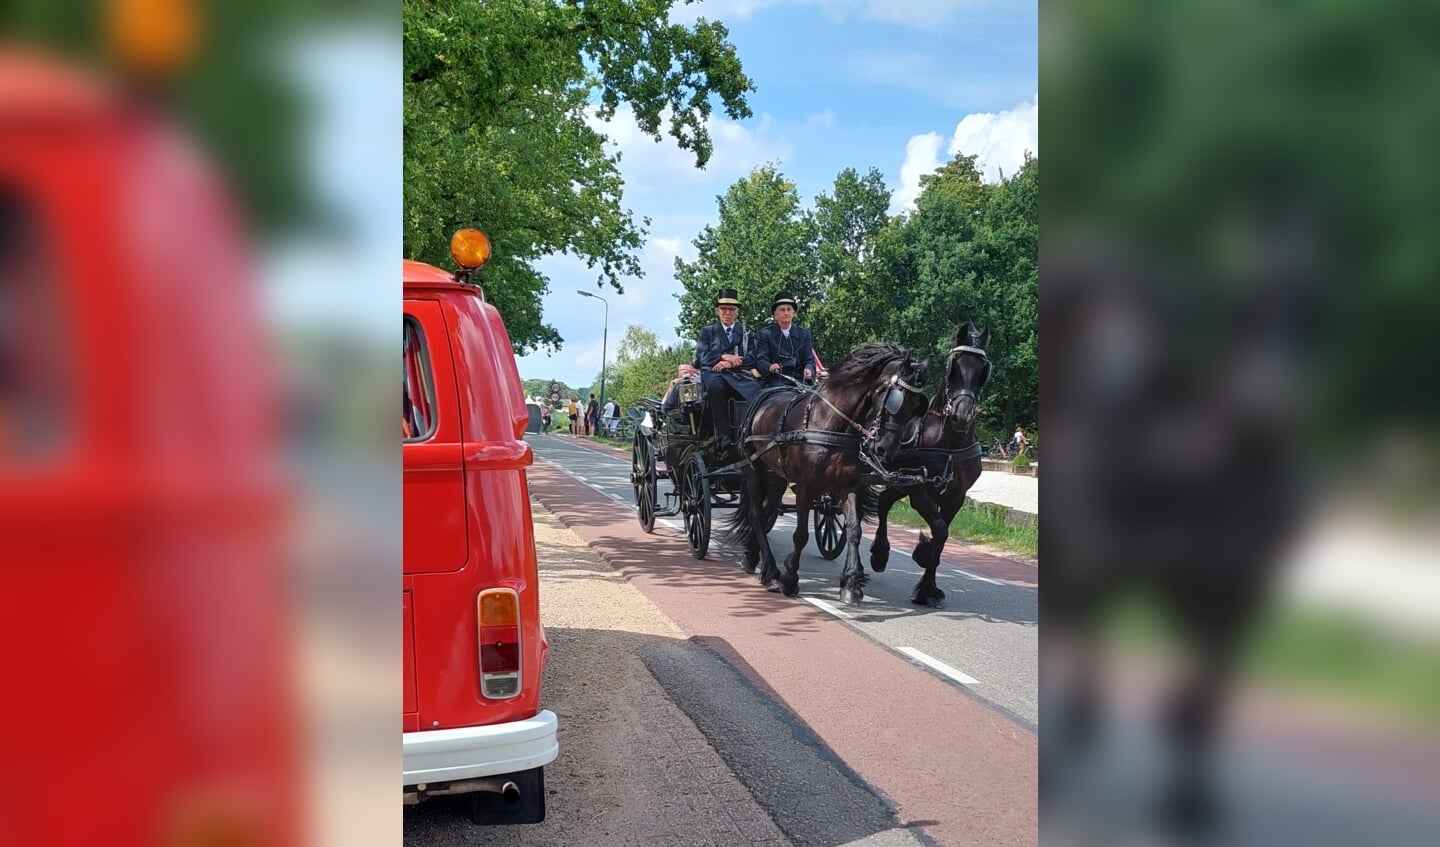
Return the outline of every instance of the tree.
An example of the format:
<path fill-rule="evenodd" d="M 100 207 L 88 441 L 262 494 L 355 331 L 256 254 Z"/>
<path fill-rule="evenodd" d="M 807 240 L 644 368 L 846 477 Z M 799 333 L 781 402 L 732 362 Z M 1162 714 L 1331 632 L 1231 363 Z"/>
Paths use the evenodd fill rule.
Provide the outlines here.
<path fill-rule="evenodd" d="M 324 208 L 304 170 L 307 123 L 306 93 L 283 61 L 276 61 L 277 44 L 292 44 L 317 26 L 332 26 L 340 15 L 349 21 L 361 16 L 389 16 L 394 12 L 373 3 L 343 4 L 334 0 L 298 0 L 282 3 L 193 3 L 196 25 L 196 50 L 169 78 L 148 78 L 143 86 L 145 99 L 169 106 L 224 172 L 226 189 L 234 192 L 241 215 L 263 239 L 324 227 L 334 210 Z M 77 65 L 103 68 L 111 75 L 135 84 L 143 76 L 117 58 L 113 34 L 104 24 L 103 11 L 118 4 L 57 3 L 52 0 L 15 0 L 0 7 L 0 27 L 11 44 L 23 43 L 78 60 Z M 152 23 L 173 14 L 153 4 L 147 14 Z M 184 14 L 171 22 L 174 34 L 185 29 Z"/>
<path fill-rule="evenodd" d="M 654 333 L 638 325 L 631 325 L 627 328 L 618 348 L 615 361 L 617 366 L 658 352 L 661 348 L 660 341 Z"/>
<path fill-rule="evenodd" d="M 812 219 L 815 227 L 816 290 L 814 299 L 803 320 L 814 336 L 817 354 L 826 362 L 833 361 L 863 343 L 883 337 L 890 298 L 903 292 L 874 285 L 871 270 L 879 234 L 887 226 L 890 195 L 880 171 L 871 167 L 863 178 L 852 168 L 846 168 L 837 175 L 831 195 L 817 195 Z"/>
<path fill-rule="evenodd" d="M 618 156 L 606 154 L 601 126 L 625 103 L 642 130 L 659 140 L 663 123 L 680 148 L 694 152 L 697 168 L 706 165 L 712 148 L 706 125 L 715 98 L 732 119 L 751 115 L 744 95 L 753 89 L 722 24 L 701 19 L 689 27 L 668 22 L 673 0 L 588 0 L 583 5 L 561 0 L 404 0 L 402 15 L 404 31 L 404 247 L 407 256 L 446 266 L 450 234 L 461 226 L 479 226 L 491 236 L 495 256 L 478 277 L 490 300 L 504 316 L 517 355 L 539 349 L 558 350 L 564 339 L 542 320 L 540 301 L 548 280 L 531 266 L 535 258 L 557 253 L 572 253 L 597 272 L 596 285 L 622 291 L 621 277 L 642 275 L 637 256 L 648 226 L 623 208 Z"/>
<path fill-rule="evenodd" d="M 552 382 L 558 383 L 560 399 L 558 402 L 561 406 L 567 404 L 570 396 L 578 396 L 578 391 L 569 387 L 563 380 L 547 379 L 527 379 L 522 381 L 523 390 L 527 396 L 533 396 L 549 402 L 551 393 L 550 386 Z"/>
<path fill-rule="evenodd" d="M 713 320 L 715 295 L 721 286 L 736 288 L 742 304 L 740 320 L 753 329 L 770 321 L 769 305 L 774 294 L 785 287 L 799 299 L 808 300 L 815 290 L 811 247 L 813 224 L 801 208 L 795 184 L 783 177 L 773 163 L 757 167 L 746 177 L 736 181 L 718 201 L 719 221 L 714 227 L 706 226 L 693 242 L 699 252 L 695 262 L 675 258 L 676 277 L 682 286 L 679 332 L 683 337 L 694 338 L 701 327 Z"/>
<path fill-rule="evenodd" d="M 622 351 L 608 373 L 608 397 L 615 400 L 623 409 L 634 405 L 643 398 L 661 397 L 675 374 L 678 365 L 692 361 L 695 352 L 693 343 L 689 342 L 666 346 L 660 344 L 654 334 L 637 326 L 630 326 L 626 333 L 626 341 L 638 341 L 625 352 L 626 345 L 622 341 Z"/>
<path fill-rule="evenodd" d="M 1029 158 L 1020 173 L 999 185 L 985 185 L 972 156 L 958 155 L 934 174 L 923 178 L 915 212 L 904 222 L 909 260 L 913 274 L 908 307 L 896 311 L 890 329 L 892 339 L 943 362 L 950 331 L 967 320 L 991 329 L 990 354 L 993 367 L 982 404 L 981 425 L 986 431 L 1006 431 L 1017 422 L 1032 426 L 1038 416 L 1038 325 L 1038 160 Z"/>

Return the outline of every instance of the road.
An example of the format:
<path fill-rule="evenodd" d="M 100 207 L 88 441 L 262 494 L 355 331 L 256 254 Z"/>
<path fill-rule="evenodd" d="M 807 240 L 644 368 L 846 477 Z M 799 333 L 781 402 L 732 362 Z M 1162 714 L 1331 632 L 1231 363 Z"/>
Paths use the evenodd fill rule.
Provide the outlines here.
<path fill-rule="evenodd" d="M 962 686 L 968 695 L 981 700 L 1033 730 L 1038 720 L 1037 568 L 954 543 L 949 544 L 936 580 L 946 595 L 946 607 L 934 610 L 915 607 L 907 599 L 922 572 L 908 556 L 917 535 L 910 531 L 892 527 L 892 556 L 886 572 L 873 574 L 860 607 L 845 607 L 838 601 L 838 585 L 844 557 L 828 562 L 818 554 L 813 536 L 801 561 L 801 597 L 860 633 L 899 654 L 926 665 L 942 679 Z M 534 434 L 526 436 L 539 462 L 559 470 L 634 513 L 629 458 L 576 439 Z M 660 520 L 651 544 L 686 550 L 682 524 L 679 517 Z M 792 549 L 793 515 L 783 515 L 769 535 L 778 560 Z M 740 571 L 741 552 L 722 547 L 712 539 L 710 557 L 734 566 L 737 581 L 754 580 Z M 862 541 L 862 561 L 869 562 L 869 532 Z M 730 511 L 714 511 L 716 523 Z M 661 499 L 670 484 L 661 481 Z"/>
<path fill-rule="evenodd" d="M 522 844 L 532 847 L 662 845 L 1029 845 L 1039 840 L 1035 566 L 956 546 L 946 560 L 947 610 L 911 609 L 905 599 L 917 573 L 903 555 L 872 582 L 860 608 L 841 608 L 835 598 L 838 566 L 811 554 L 802 559 L 802 600 L 767 593 L 722 549 L 697 562 L 674 527 L 646 535 L 633 516 L 625 455 L 571 439 L 530 436 L 538 460 L 530 473 L 546 628 L 552 646 L 545 699 L 561 718 L 561 756 L 547 770 L 548 820 L 534 827 L 473 828 L 450 797 L 405 810 L 406 845 Z M 1235 815 L 1226 844 L 1427 844 L 1440 824 L 1432 799 L 1440 789 L 1440 745 L 1399 732 L 1339 731 L 1331 716 L 1298 714 L 1287 701 L 1251 697 L 1237 707 L 1230 745 L 1219 756 L 1222 790 Z M 1046 844 L 1167 843 L 1144 824 L 1164 767 L 1158 759 L 1153 719 L 1140 702 L 1158 702 L 1149 672 L 1129 678 L 1098 755 L 1080 767 L 1057 770 L 1046 818 Z M 789 548 L 788 523 L 771 535 L 779 550 Z M 923 666 L 915 650 L 942 664 Z"/>
<path fill-rule="evenodd" d="M 1034 845 L 1038 840 L 1034 565 L 961 550 L 955 559 L 970 575 L 947 571 L 948 610 L 912 609 L 905 600 L 918 574 L 906 561 L 875 577 L 862 607 L 841 610 L 834 603 L 839 567 L 814 556 L 802 561 L 802 594 L 830 608 L 767 592 L 731 558 L 692 559 L 682 536 L 665 527 L 645 535 L 629 503 L 628 458 L 564 438 L 531 435 L 537 460 L 529 475 L 541 571 L 542 616 L 552 648 L 544 701 L 561 718 L 561 755 L 546 771 L 547 821 L 534 827 L 473 828 L 450 797 L 405 810 L 405 844 L 664 845 L 790 844 L 867 847 L 914 845 Z"/>

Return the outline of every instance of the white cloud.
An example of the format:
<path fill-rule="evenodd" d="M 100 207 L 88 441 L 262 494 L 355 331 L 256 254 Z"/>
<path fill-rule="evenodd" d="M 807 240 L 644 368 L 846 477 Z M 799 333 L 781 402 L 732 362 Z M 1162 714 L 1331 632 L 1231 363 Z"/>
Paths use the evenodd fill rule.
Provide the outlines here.
<path fill-rule="evenodd" d="M 1002 171 L 1011 176 L 1022 167 L 1026 152 L 1038 156 L 1038 93 L 1034 98 L 1007 111 L 996 113 L 973 113 L 965 116 L 959 121 L 947 147 L 947 161 L 958 153 L 977 156 L 976 164 L 985 180 L 996 183 Z M 938 155 L 944 138 L 936 132 L 911 137 L 907 143 L 905 157 L 900 170 L 900 185 L 892 195 L 891 214 L 912 209 L 920 192 L 920 178 L 935 171 L 942 163 Z"/>
<path fill-rule="evenodd" d="M 1010 110 L 998 113 L 975 113 L 967 115 L 957 124 L 947 152 L 952 157 L 958 153 L 978 156 L 977 165 L 987 181 L 998 181 L 1001 171 L 1012 175 L 1023 166 L 1025 153 L 1038 156 L 1038 93 L 1033 99 Z"/>
<path fill-rule="evenodd" d="M 680 149 L 673 139 L 665 134 L 658 143 L 640 129 L 629 106 L 623 104 L 609 122 L 603 122 L 592 115 L 588 120 L 591 126 L 611 139 L 611 148 L 621 154 L 620 169 L 628 189 L 638 191 L 672 191 L 676 185 L 700 185 L 708 183 L 728 183 L 766 162 L 788 160 L 794 150 L 788 141 L 777 136 L 774 121 L 766 114 L 752 124 L 742 124 L 714 114 L 706 123 L 713 145 L 711 157 L 704 170 L 696 169 L 694 153 Z"/>
<path fill-rule="evenodd" d="M 827 109 L 820 112 L 808 114 L 805 120 L 806 127 L 819 127 L 824 128 L 833 127 L 835 120 L 835 116 L 832 110 Z"/>
<path fill-rule="evenodd" d="M 868 19 L 884 21 L 923 30 L 935 27 L 945 23 L 958 12 L 976 4 L 962 0 L 866 0 L 864 16 Z"/>
<path fill-rule="evenodd" d="M 884 89 L 897 89 L 896 96 L 904 96 L 899 92 L 915 92 L 933 102 L 955 110 L 973 108 L 976 103 L 1014 102 L 1029 95 L 1034 89 L 1034 77 L 1000 74 L 962 67 L 950 56 L 933 53 L 894 49 L 864 49 L 847 56 L 847 70 L 860 82 Z"/>
<path fill-rule="evenodd" d="M 854 16 L 916 29 L 928 29 L 945 23 L 961 11 L 982 4 L 983 0 L 704 0 L 688 6 L 677 6 L 672 11 L 672 19 L 686 23 L 702 16 L 712 20 L 733 21 L 746 20 L 762 10 L 779 5 L 795 5 L 817 8 L 826 18 L 843 23 Z"/>
<path fill-rule="evenodd" d="M 701 16 L 710 20 L 731 21 L 746 20 L 762 9 L 776 5 L 783 0 L 699 0 L 690 4 L 673 6 L 671 10 L 671 18 L 673 22 L 690 23 Z"/>
<path fill-rule="evenodd" d="M 939 152 L 944 140 L 938 133 L 933 132 L 911 137 L 906 146 L 905 158 L 900 170 L 901 185 L 892 195 L 890 213 L 895 214 L 903 210 L 912 209 L 920 192 L 919 180 L 921 176 L 931 173 L 939 167 Z"/>

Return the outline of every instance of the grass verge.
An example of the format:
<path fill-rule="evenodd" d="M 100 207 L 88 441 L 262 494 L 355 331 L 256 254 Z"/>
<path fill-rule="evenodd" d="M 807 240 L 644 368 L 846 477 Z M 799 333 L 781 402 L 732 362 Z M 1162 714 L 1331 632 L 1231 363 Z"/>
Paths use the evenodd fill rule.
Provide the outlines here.
<path fill-rule="evenodd" d="M 1033 558 L 1038 558 L 1038 527 L 1015 526 L 1007 521 L 1008 508 L 995 504 L 977 503 L 968 499 L 950 525 L 951 538 L 982 543 Z M 889 520 L 893 523 L 922 529 L 927 525 L 910 506 L 908 501 L 901 501 L 891 511 Z"/>
<path fill-rule="evenodd" d="M 1299 693 L 1328 697 L 1434 729 L 1440 721 L 1440 642 L 1402 638 L 1382 632 L 1363 621 L 1337 612 L 1291 608 L 1272 609 L 1246 644 L 1242 671 L 1255 680 Z M 1114 609 L 1105 626 L 1106 639 L 1119 649 L 1159 656 L 1174 656 L 1177 641 L 1158 606 L 1146 597 L 1130 597 Z"/>

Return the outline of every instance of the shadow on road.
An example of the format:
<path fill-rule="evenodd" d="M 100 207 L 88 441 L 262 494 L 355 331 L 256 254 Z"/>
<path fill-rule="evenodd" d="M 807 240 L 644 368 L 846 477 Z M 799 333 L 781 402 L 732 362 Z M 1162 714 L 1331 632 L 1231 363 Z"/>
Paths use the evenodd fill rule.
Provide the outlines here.
<path fill-rule="evenodd" d="M 779 845 L 788 843 L 834 847 L 874 836 L 874 844 L 917 844 L 890 806 L 859 778 L 800 720 L 734 665 L 728 645 L 603 629 L 547 628 L 552 658 L 545 677 L 545 706 L 557 712 L 561 754 L 546 770 L 547 820 L 533 826 L 481 827 L 470 824 L 464 797 L 440 797 L 404 811 L 404 843 L 411 846 L 463 844 L 612 847 L 635 844 L 736 845 Z"/>

